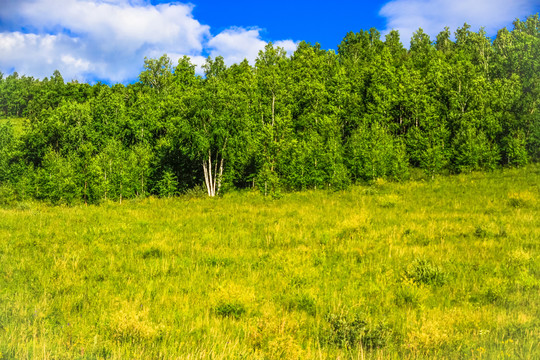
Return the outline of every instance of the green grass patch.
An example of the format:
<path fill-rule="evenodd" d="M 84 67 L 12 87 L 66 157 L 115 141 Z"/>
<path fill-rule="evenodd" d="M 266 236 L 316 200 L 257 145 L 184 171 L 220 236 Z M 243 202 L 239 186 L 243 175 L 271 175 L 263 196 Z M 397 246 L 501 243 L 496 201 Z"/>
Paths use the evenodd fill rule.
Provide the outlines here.
<path fill-rule="evenodd" d="M 234 192 L 217 199 L 190 196 L 109 203 L 98 206 L 51 207 L 36 202 L 0 211 L 0 359 L 60 358 L 65 359 L 188 358 L 235 359 L 345 359 L 356 358 L 391 359 L 540 358 L 540 189 L 539 167 L 533 165 L 525 168 L 438 178 L 432 181 L 415 181 L 354 187 L 340 192 L 312 191 L 284 194 L 277 200 L 254 192 Z"/>

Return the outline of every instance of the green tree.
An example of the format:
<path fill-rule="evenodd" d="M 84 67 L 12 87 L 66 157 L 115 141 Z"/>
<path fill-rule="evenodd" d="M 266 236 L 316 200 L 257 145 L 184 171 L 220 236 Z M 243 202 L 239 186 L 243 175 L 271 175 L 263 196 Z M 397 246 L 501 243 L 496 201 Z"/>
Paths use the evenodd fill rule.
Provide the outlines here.
<path fill-rule="evenodd" d="M 373 180 L 377 178 L 389 178 L 397 180 L 403 179 L 408 176 L 408 161 L 405 150 L 404 144 L 398 139 L 394 139 L 381 125 L 375 123 L 370 126 L 360 127 L 353 133 L 347 145 L 347 154 L 346 158 L 353 181 L 366 180 Z"/>
<path fill-rule="evenodd" d="M 290 80 L 288 76 L 290 65 L 290 60 L 283 49 L 279 47 L 274 47 L 273 43 L 268 43 L 264 50 L 260 51 L 255 63 L 255 71 L 257 87 L 258 119 L 260 136 L 257 140 L 260 145 L 259 155 L 257 183 L 260 189 L 264 189 L 265 195 L 269 191 L 274 191 L 280 187 L 278 161 L 284 148 L 290 140 L 292 132 L 292 121 L 290 93 L 287 91 Z"/>
<path fill-rule="evenodd" d="M 42 166 L 38 171 L 36 189 L 36 196 L 41 199 L 47 200 L 54 204 L 71 204 L 81 200 L 81 189 L 79 185 L 79 175 L 76 169 L 76 160 L 72 156 L 64 157 L 56 151 L 51 149 L 44 155 Z"/>
<path fill-rule="evenodd" d="M 159 94 L 168 90 L 174 80 L 174 76 L 172 70 L 172 63 L 169 57 L 164 54 L 158 59 L 149 59 L 145 57 L 144 62 L 144 69 L 139 76 L 140 82 L 145 86 L 152 89 Z"/>

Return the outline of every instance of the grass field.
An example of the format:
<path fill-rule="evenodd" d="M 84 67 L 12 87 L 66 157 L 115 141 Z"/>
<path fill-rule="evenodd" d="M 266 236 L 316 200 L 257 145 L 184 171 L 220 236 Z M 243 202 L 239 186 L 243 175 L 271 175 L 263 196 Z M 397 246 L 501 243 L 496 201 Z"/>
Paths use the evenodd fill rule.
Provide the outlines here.
<path fill-rule="evenodd" d="M 266 198 L 254 192 L 234 192 L 216 200 L 191 196 L 103 204 L 99 206 L 54 207 L 28 202 L 0 212 L 0 359 L 336 359 L 423 359 L 540 359 L 540 165 L 526 168 L 446 177 L 427 182 L 388 183 L 383 181 L 338 192 L 314 191 L 286 194 L 280 199 Z"/>

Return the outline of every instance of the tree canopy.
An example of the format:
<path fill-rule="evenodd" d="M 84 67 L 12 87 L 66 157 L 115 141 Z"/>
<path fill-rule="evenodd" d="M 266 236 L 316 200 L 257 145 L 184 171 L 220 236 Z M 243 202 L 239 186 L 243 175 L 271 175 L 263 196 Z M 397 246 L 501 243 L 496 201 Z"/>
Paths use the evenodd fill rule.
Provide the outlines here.
<path fill-rule="evenodd" d="M 18 134 L 9 120 L 0 121 L 0 198 L 36 198 L 58 203 L 113 201 L 149 195 L 169 196 L 201 186 L 211 197 L 233 188 L 255 188 L 266 194 L 313 188 L 339 189 L 360 181 L 369 181 L 382 177 L 396 180 L 407 179 L 412 168 L 422 169 L 429 178 L 439 174 L 487 170 L 502 166 L 521 166 L 540 159 L 540 23 L 538 14 L 515 22 L 513 30 L 501 29 L 493 40 L 482 29 L 474 33 L 466 23 L 455 32 L 455 41 L 447 27 L 432 40 L 421 28 L 413 34 L 408 51 L 402 44 L 397 31 L 390 31 L 383 40 L 376 29 L 346 34 L 336 53 L 305 42 L 300 43 L 292 56 L 270 43 L 261 51 L 253 66 L 246 61 L 227 67 L 221 57 L 207 58 L 203 76 L 198 76 L 189 58 L 180 58 L 176 66 L 166 54 L 158 59 L 146 59 L 138 82 L 126 86 L 65 82 L 59 72 L 41 80 L 15 73 L 0 76 L 0 118 L 25 118 L 23 132 Z"/>

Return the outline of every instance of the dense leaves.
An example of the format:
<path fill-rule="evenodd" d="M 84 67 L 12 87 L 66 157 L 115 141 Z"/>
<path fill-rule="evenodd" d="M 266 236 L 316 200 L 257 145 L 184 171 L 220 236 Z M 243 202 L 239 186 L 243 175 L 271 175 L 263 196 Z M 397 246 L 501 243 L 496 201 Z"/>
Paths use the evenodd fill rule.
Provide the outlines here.
<path fill-rule="evenodd" d="M 397 180 L 406 179 L 413 167 L 422 169 L 429 178 L 442 173 L 488 170 L 501 166 L 521 166 L 540 159 L 540 20 L 537 14 L 522 21 L 516 20 L 512 31 L 501 29 L 493 41 L 481 30 L 476 33 L 466 24 L 452 36 L 447 27 L 432 40 L 421 28 L 414 33 L 408 50 L 403 47 L 397 31 L 390 32 L 383 40 L 376 29 L 347 34 L 335 53 L 303 41 L 289 58 L 281 48 L 268 44 L 251 67 L 247 61 L 227 67 L 221 57 L 207 59 L 203 77 L 196 75 L 195 67 L 187 57 L 180 58 L 176 67 L 166 55 L 158 59 L 146 59 L 138 82 L 127 86 L 117 85 L 66 83 L 58 71 L 49 78 L 38 80 L 15 73 L 7 76 L 0 74 L 0 117 L 26 118 L 23 133 L 18 135 L 9 121 L 0 122 L 0 187 L 16 198 L 33 197 L 56 203 L 114 201 L 153 194 L 168 197 L 193 188 L 202 189 L 212 197 L 231 188 L 254 187 L 266 194 L 277 194 L 281 191 L 314 188 L 343 188 L 352 182 L 369 181 L 382 177 Z"/>

